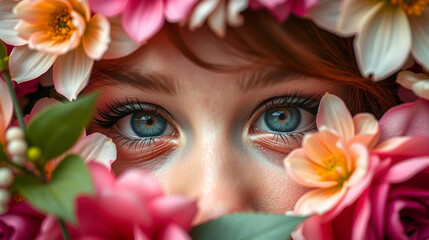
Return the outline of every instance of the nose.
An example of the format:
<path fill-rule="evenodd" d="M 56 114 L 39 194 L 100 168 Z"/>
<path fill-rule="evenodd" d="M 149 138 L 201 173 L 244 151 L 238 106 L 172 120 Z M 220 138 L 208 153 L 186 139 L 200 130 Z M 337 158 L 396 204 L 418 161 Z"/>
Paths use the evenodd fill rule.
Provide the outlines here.
<path fill-rule="evenodd" d="M 188 151 L 184 150 L 183 156 L 170 167 L 170 172 L 175 175 L 170 177 L 166 187 L 168 192 L 183 194 L 197 201 L 198 211 L 194 224 L 198 224 L 230 213 L 237 212 L 252 211 L 251 184 L 251 172 L 246 164 L 246 160 L 243 153 L 238 150 L 226 134 L 221 134 L 213 129 L 213 131 L 196 136 Z"/>

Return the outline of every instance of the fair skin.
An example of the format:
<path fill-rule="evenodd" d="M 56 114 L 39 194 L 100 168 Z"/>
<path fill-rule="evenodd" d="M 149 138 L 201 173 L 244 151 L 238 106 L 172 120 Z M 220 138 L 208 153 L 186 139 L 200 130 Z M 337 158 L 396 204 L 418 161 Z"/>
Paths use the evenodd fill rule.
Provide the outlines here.
<path fill-rule="evenodd" d="M 320 97 L 327 91 L 345 98 L 345 88 L 328 84 L 320 80 L 290 73 L 272 74 L 268 69 L 242 70 L 221 73 L 203 68 L 187 59 L 171 42 L 163 30 L 157 36 L 131 56 L 103 64 L 102 74 L 97 74 L 87 87 L 89 91 L 100 89 L 102 94 L 98 104 L 98 109 L 111 117 L 96 115 L 101 124 L 93 124 L 90 130 L 100 132 L 114 139 L 118 149 L 118 157 L 112 168 L 118 173 L 130 168 L 142 168 L 152 172 L 168 194 L 183 194 L 197 201 L 199 209 L 195 224 L 233 212 L 256 211 L 282 214 L 292 209 L 298 198 L 307 190 L 290 180 L 283 165 L 283 158 L 293 149 L 299 147 L 304 133 L 315 130 L 315 111 Z M 185 39 L 194 52 L 205 61 L 233 66 L 245 66 L 250 60 L 233 56 L 215 42 L 214 37 L 204 30 L 187 35 Z"/>

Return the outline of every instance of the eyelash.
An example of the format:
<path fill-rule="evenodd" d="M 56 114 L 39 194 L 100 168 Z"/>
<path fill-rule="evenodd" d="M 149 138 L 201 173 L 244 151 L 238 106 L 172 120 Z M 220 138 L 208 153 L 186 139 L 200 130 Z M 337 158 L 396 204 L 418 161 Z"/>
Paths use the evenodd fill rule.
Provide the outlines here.
<path fill-rule="evenodd" d="M 133 113 L 141 111 L 150 112 L 162 115 L 168 115 L 168 119 L 174 119 L 158 106 L 150 104 L 142 103 L 136 98 L 126 98 L 124 103 L 117 99 L 115 99 L 110 103 L 105 103 L 105 109 L 98 109 L 99 118 L 95 118 L 94 123 L 99 126 L 107 129 L 113 126 L 122 118 Z M 276 97 L 266 100 L 258 106 L 254 112 L 250 116 L 249 121 L 253 119 L 250 124 L 253 125 L 259 116 L 271 108 L 282 106 L 289 107 L 296 107 L 304 110 L 316 116 L 318 109 L 320 96 L 308 95 L 301 92 L 295 92 L 293 93 Z M 130 149 L 134 146 L 135 149 L 143 147 L 147 144 L 150 148 L 161 137 L 133 138 L 126 136 L 115 129 L 111 130 L 116 136 L 112 139 L 122 146 L 129 144 L 128 148 Z M 273 136 L 277 143 L 280 139 L 287 143 L 291 139 L 298 143 L 305 133 L 316 130 L 316 128 L 311 128 L 301 132 L 295 132 L 287 133 L 271 132 Z"/>
<path fill-rule="evenodd" d="M 94 123 L 99 126 L 105 128 L 110 128 L 116 124 L 120 119 L 126 116 L 140 111 L 149 112 L 161 115 L 168 115 L 168 118 L 174 119 L 167 114 L 166 114 L 164 110 L 160 110 L 160 107 L 155 105 L 142 103 L 136 98 L 126 98 L 124 103 L 117 99 L 113 100 L 112 103 L 105 103 L 105 109 L 98 109 L 98 113 L 101 118 L 94 118 Z M 112 131 L 116 136 L 112 139 L 118 143 L 122 142 L 119 147 L 122 147 L 127 144 L 129 144 L 128 149 L 130 149 L 134 146 L 135 149 L 139 148 L 142 149 L 146 144 L 150 147 L 155 144 L 161 137 L 133 138 L 126 136 L 115 129 L 112 129 Z"/>
<path fill-rule="evenodd" d="M 266 111 L 272 108 L 277 107 L 296 107 L 304 110 L 314 115 L 316 115 L 318 111 L 320 99 L 321 99 L 322 95 L 306 94 L 302 92 L 293 92 L 293 93 L 281 96 L 276 97 L 266 100 L 257 107 L 255 111 L 251 115 L 249 121 L 252 120 L 250 126 L 252 126 L 259 117 Z M 279 133 L 281 132 L 268 132 L 273 135 L 271 139 L 276 139 L 276 143 L 281 139 L 286 145 L 286 140 L 289 145 L 289 138 L 298 143 L 303 137 L 306 133 L 311 132 L 317 130 L 317 127 L 313 127 L 301 132 Z M 250 132 L 253 130 L 251 128 Z"/>

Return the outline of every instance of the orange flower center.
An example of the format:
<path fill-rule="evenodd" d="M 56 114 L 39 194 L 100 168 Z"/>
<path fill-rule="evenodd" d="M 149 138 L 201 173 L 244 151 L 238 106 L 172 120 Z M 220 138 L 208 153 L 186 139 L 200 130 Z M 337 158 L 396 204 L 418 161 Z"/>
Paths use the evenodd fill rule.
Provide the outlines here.
<path fill-rule="evenodd" d="M 76 29 L 72 22 L 72 18 L 70 14 L 70 12 L 68 8 L 64 7 L 65 8 L 60 8 L 54 11 L 46 22 L 47 22 L 47 36 L 51 38 L 51 40 L 56 41 L 63 41 L 68 40 L 71 36 L 74 30 Z"/>
<path fill-rule="evenodd" d="M 389 1 L 392 5 L 397 6 L 403 9 L 407 15 L 412 16 L 421 16 L 425 10 L 425 9 L 429 4 L 429 0 L 389 0 Z"/>
<path fill-rule="evenodd" d="M 323 159 L 322 162 L 324 166 L 317 167 L 317 171 L 320 177 L 324 180 L 333 181 L 337 181 L 340 185 L 348 178 L 349 174 L 347 167 L 347 160 L 345 155 L 343 152 L 339 152 L 328 156 Z"/>

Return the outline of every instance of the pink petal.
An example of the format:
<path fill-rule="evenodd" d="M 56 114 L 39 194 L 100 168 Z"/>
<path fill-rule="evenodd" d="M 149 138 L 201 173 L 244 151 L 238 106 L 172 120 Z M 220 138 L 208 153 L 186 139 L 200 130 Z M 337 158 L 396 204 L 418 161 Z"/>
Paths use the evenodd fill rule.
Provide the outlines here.
<path fill-rule="evenodd" d="M 91 58 L 95 60 L 100 60 L 103 55 L 107 49 L 110 42 L 110 38 L 109 36 L 110 30 L 110 26 L 108 20 L 103 16 L 99 14 L 95 14 L 88 23 L 87 28 L 82 40 L 83 47 L 87 55 Z"/>
<path fill-rule="evenodd" d="M 159 222 L 160 224 L 173 223 L 179 226 L 186 231 L 190 229 L 192 221 L 196 215 L 197 209 L 196 202 L 188 199 L 182 196 L 178 196 L 170 195 L 171 196 L 159 197 L 150 202 L 150 208 L 153 214 Z"/>
<path fill-rule="evenodd" d="M 318 133 L 314 134 L 309 134 L 304 137 L 303 143 L 303 147 L 308 158 L 316 164 L 323 166 L 326 164 L 322 161 L 327 157 L 340 152 L 344 151 L 338 147 L 343 144 L 342 143 L 340 138 L 329 130 L 323 127 Z"/>
<path fill-rule="evenodd" d="M 379 134 L 379 128 L 378 123 L 374 116 L 370 114 L 366 113 L 361 113 L 354 116 L 353 119 L 354 124 L 355 128 L 355 137 L 354 137 L 349 141 L 352 142 L 359 142 L 363 144 L 369 148 L 370 149 L 374 147 L 378 140 Z"/>
<path fill-rule="evenodd" d="M 270 9 L 269 10 L 272 15 L 280 22 L 284 22 L 289 16 L 291 11 L 291 7 L 290 3 L 286 2 L 274 8 Z"/>
<path fill-rule="evenodd" d="M 398 163 L 392 166 L 389 170 L 385 178 L 385 181 L 387 181 L 393 184 L 398 183 L 404 182 L 413 177 L 418 173 L 423 170 L 429 167 L 429 156 L 425 156 L 423 157 L 418 157 L 405 160 Z"/>
<path fill-rule="evenodd" d="M 70 152 L 70 153 L 74 154 L 78 154 L 86 163 L 94 161 L 99 163 L 107 167 L 111 171 L 111 165 L 116 159 L 117 154 L 116 147 L 111 138 L 109 138 L 102 134 L 98 133 L 94 133 L 80 139 L 73 147 Z"/>
<path fill-rule="evenodd" d="M 20 46 L 18 47 L 14 47 L 10 55 L 9 66 L 11 75 L 13 80 L 19 83 L 35 79 L 47 71 L 53 64 L 57 57 L 56 55 L 47 54 L 42 52 L 34 51 L 30 50 L 27 46 Z"/>
<path fill-rule="evenodd" d="M 111 41 L 106 52 L 104 54 L 102 58 L 105 59 L 113 59 L 122 57 L 126 56 L 130 54 L 139 48 L 143 44 L 138 44 L 133 41 L 124 30 L 121 24 L 121 20 L 119 17 L 109 19 L 111 29 L 110 34 Z"/>
<path fill-rule="evenodd" d="M 353 223 L 352 236 L 352 240 L 357 240 L 364 239 L 365 234 L 368 226 L 368 222 L 370 218 L 371 214 L 371 205 L 370 200 L 367 195 L 368 195 L 366 191 L 366 195 L 365 192 L 358 201 L 357 204 L 356 216 L 354 221 Z"/>
<path fill-rule="evenodd" d="M 97 13 L 101 13 L 103 15 L 107 17 L 111 17 L 119 14 L 124 11 L 128 1 L 126 0 L 88 0 L 92 10 L 93 11 Z"/>
<path fill-rule="evenodd" d="M 429 155 L 429 148 L 426 146 L 429 141 L 429 136 L 414 136 L 412 137 L 398 137 L 390 139 L 378 145 L 371 153 L 376 154 L 381 158 L 386 158 L 403 159 L 422 156 Z"/>
<path fill-rule="evenodd" d="M 146 173 L 142 170 L 135 169 L 131 169 L 121 174 L 117 182 L 117 188 L 124 189 L 128 191 L 132 192 L 137 195 L 142 202 L 149 201 L 163 195 L 163 191 L 161 187 L 157 181 L 153 177 Z"/>
<path fill-rule="evenodd" d="M 86 55 L 81 45 L 78 48 L 62 56 L 59 56 L 53 67 L 53 76 L 55 88 L 57 92 L 64 96 L 71 101 L 76 99 L 78 94 L 84 89 L 88 82 L 94 61 Z"/>
<path fill-rule="evenodd" d="M 115 183 L 115 177 L 106 166 L 96 162 L 90 162 L 88 165 L 93 181 L 95 190 L 98 192 L 102 191 L 102 189 L 106 188 L 110 188 L 114 187 Z"/>
<path fill-rule="evenodd" d="M 176 225 L 174 224 L 169 224 L 163 231 L 161 235 L 160 240 L 173 240 L 171 239 L 178 240 L 192 240 L 188 234 L 182 229 Z"/>
<path fill-rule="evenodd" d="M 353 165 L 353 171 L 348 181 L 348 187 L 351 187 L 357 184 L 362 184 L 362 181 L 364 177 L 367 173 L 368 172 L 369 160 L 369 156 L 368 149 L 363 145 L 359 143 L 355 143 L 349 147 L 349 151 L 352 159 L 354 160 Z"/>
<path fill-rule="evenodd" d="M 295 206 L 295 213 L 302 215 L 318 214 L 322 214 L 330 210 L 342 199 L 346 192 L 346 188 L 342 187 L 340 188 L 336 187 L 338 188 L 318 189 L 312 190 L 303 195 L 298 201 Z"/>
<path fill-rule="evenodd" d="M 160 30 L 164 23 L 164 0 L 129 0 L 122 17 L 122 24 L 125 30 L 136 43 L 140 43 L 147 40 L 157 33 Z"/>
<path fill-rule="evenodd" d="M 407 136 L 424 135 L 429 136 L 429 101 L 420 99 L 413 103 L 408 103 L 402 104 L 391 109 L 385 113 L 379 122 L 380 126 L 380 142 L 390 138 L 397 136 Z"/>
<path fill-rule="evenodd" d="M 317 125 L 319 129 L 323 126 L 326 126 L 330 129 L 336 131 L 342 137 L 347 141 L 353 137 L 355 133 L 352 117 L 347 107 L 342 100 L 338 97 L 329 93 L 325 93 L 321 100 L 317 116 Z"/>
<path fill-rule="evenodd" d="M 258 0 L 259 3 L 265 7 L 269 9 L 273 9 L 286 2 L 286 0 Z"/>
<path fill-rule="evenodd" d="M 183 20 L 189 15 L 191 11 L 193 6 L 197 3 L 197 0 L 166 0 L 165 10 L 165 16 L 168 21 L 174 23 L 179 22 Z"/>
<path fill-rule="evenodd" d="M 289 154 L 284 161 L 288 173 L 293 180 L 302 185 L 308 187 L 325 188 L 334 186 L 338 184 L 336 181 L 329 181 L 323 180 L 317 170 L 317 167 L 322 167 L 316 165 L 313 161 L 309 160 L 305 153 L 303 149 L 296 149 Z"/>
<path fill-rule="evenodd" d="M 133 232 L 134 234 L 133 239 L 136 240 L 151 240 L 151 238 L 146 235 L 143 230 L 138 227 L 138 226 L 134 226 Z"/>
<path fill-rule="evenodd" d="M 0 143 L 5 143 L 5 133 L 6 129 L 9 125 L 12 118 L 13 110 L 13 105 L 11 99 L 6 83 L 2 80 L 0 78 Z"/>
<path fill-rule="evenodd" d="M 56 100 L 57 99 L 45 97 L 37 101 L 33 107 L 29 115 L 24 116 L 24 120 L 27 125 L 33 117 L 41 111 L 49 106 L 50 106 L 54 104 L 60 103 L 60 101 Z"/>

